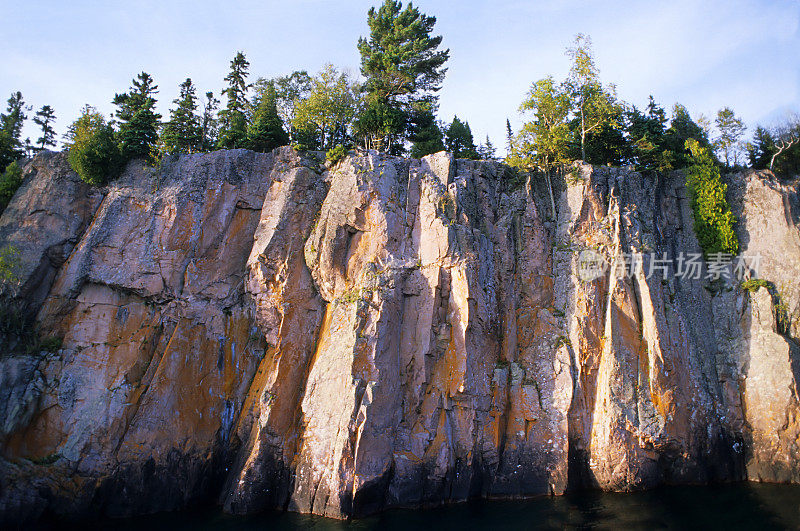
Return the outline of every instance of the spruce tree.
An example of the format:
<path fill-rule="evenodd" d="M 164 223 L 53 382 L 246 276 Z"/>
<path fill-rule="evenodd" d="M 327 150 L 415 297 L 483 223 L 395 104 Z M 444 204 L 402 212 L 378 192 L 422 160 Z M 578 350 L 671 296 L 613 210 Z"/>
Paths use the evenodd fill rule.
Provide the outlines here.
<path fill-rule="evenodd" d="M 20 158 L 24 155 L 24 146 L 21 140 L 22 127 L 26 118 L 24 102 L 21 92 L 18 91 L 11 94 L 8 100 L 6 113 L 0 115 L 0 167 L 4 168 L 12 162 Z"/>
<path fill-rule="evenodd" d="M 136 158 L 145 158 L 150 160 L 152 147 L 158 142 L 158 134 L 160 115 L 155 112 L 155 100 L 154 95 L 158 93 L 158 88 L 149 74 L 142 72 L 132 82 L 129 92 L 115 95 L 113 102 L 118 108 L 116 115 L 119 121 L 118 141 L 123 158 L 127 161 Z"/>
<path fill-rule="evenodd" d="M 445 150 L 443 133 L 437 122 L 433 110 L 429 104 L 416 105 L 410 121 L 409 138 L 412 143 L 409 155 L 413 158 L 420 158 L 429 154 L 435 153 Z"/>
<path fill-rule="evenodd" d="M 277 147 L 288 144 L 290 138 L 284 129 L 277 108 L 277 97 L 274 85 L 270 82 L 264 90 L 247 131 L 247 147 L 255 151 L 267 152 Z"/>
<path fill-rule="evenodd" d="M 247 104 L 247 92 L 250 86 L 247 82 L 249 63 L 242 52 L 238 52 L 230 64 L 231 70 L 224 80 L 229 84 L 223 92 L 227 97 L 226 108 L 220 111 L 220 128 L 217 146 L 222 149 L 233 149 L 243 147 L 247 139 L 247 122 L 245 111 Z"/>
<path fill-rule="evenodd" d="M 165 124 L 162 134 L 162 140 L 168 153 L 193 153 L 200 150 L 202 142 L 202 130 L 200 120 L 196 113 L 197 109 L 196 92 L 191 80 L 187 78 L 180 86 L 179 97 L 172 102 L 177 106 L 170 111 L 170 121 Z"/>
<path fill-rule="evenodd" d="M 37 140 L 38 148 L 39 150 L 43 150 L 48 146 L 55 146 L 55 131 L 51 125 L 55 118 L 54 110 L 48 105 L 44 105 L 36 114 L 32 121 L 40 126 L 42 131 L 42 136 Z"/>
<path fill-rule="evenodd" d="M 395 152 L 402 151 L 402 145 L 412 103 L 427 100 L 435 105 L 435 93 L 439 90 L 447 69 L 442 67 L 449 57 L 449 50 L 439 50 L 442 36 L 430 36 L 437 19 L 422 13 L 410 3 L 404 10 L 400 1 L 386 0 L 379 9 L 371 8 L 368 13 L 369 38 L 359 38 L 358 47 L 361 57 L 361 73 L 366 78 L 367 108 L 358 128 L 365 137 L 368 146 Z"/>
<path fill-rule="evenodd" d="M 449 152 L 455 157 L 453 158 L 478 159 L 479 155 L 475 146 L 473 136 L 468 122 L 463 122 L 455 116 L 445 133 L 445 143 Z"/>
<path fill-rule="evenodd" d="M 218 127 L 218 121 L 215 117 L 220 101 L 214 97 L 213 91 L 210 91 L 205 94 L 206 98 L 204 102 L 201 129 L 201 151 L 206 152 L 213 150 L 217 143 Z"/>

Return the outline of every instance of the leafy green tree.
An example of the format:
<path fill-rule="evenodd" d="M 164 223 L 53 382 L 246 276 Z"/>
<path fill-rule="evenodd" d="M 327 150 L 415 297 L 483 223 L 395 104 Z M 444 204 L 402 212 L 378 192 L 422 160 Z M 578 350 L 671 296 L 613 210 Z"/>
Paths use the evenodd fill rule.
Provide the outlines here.
<path fill-rule="evenodd" d="M 575 131 L 580 140 L 581 152 L 581 158 L 586 161 L 586 139 L 588 134 L 595 132 L 610 124 L 619 112 L 616 96 L 615 86 L 611 85 L 607 88 L 603 87 L 599 80 L 599 73 L 592 55 L 590 37 L 578 33 L 575 38 L 575 46 L 567 50 L 567 54 L 572 60 L 572 65 L 566 85 L 570 94 L 575 112 L 575 116 L 573 122 Z"/>
<path fill-rule="evenodd" d="M 413 158 L 421 158 L 427 155 L 445 150 L 443 131 L 437 122 L 431 102 L 419 102 L 414 105 L 410 120 L 409 138 L 412 143 L 410 150 L 410 156 Z"/>
<path fill-rule="evenodd" d="M 554 168 L 559 167 L 569 161 L 570 131 L 568 120 L 571 108 L 570 93 L 562 86 L 557 86 L 551 76 L 535 82 L 519 109 L 521 113 L 532 114 L 532 119 L 524 124 L 511 143 L 511 151 L 506 161 L 511 165 L 526 171 L 540 170 L 544 175 L 550 194 L 552 213 L 555 216 L 555 205 L 552 189 L 551 173 Z"/>
<path fill-rule="evenodd" d="M 6 113 L 0 115 L 0 167 L 5 167 L 12 162 L 22 157 L 24 153 L 24 147 L 21 141 L 21 134 L 23 125 L 26 118 L 24 101 L 21 92 L 18 91 L 11 94 L 8 100 Z"/>
<path fill-rule="evenodd" d="M 56 146 L 55 135 L 55 131 L 51 124 L 55 119 L 54 110 L 48 105 L 44 105 L 36 114 L 33 119 L 33 122 L 40 126 L 42 131 L 42 136 L 37 140 L 37 144 L 39 144 L 39 150 L 43 150 L 48 146 Z"/>
<path fill-rule="evenodd" d="M 16 192 L 22 183 L 22 170 L 16 161 L 14 161 L 7 166 L 4 172 L 0 177 L 0 213 L 2 213 L 8 205 Z"/>
<path fill-rule="evenodd" d="M 740 148 L 740 141 L 746 129 L 742 120 L 736 117 L 734 111 L 728 107 L 725 107 L 718 112 L 715 122 L 720 134 L 715 141 L 715 148 L 722 154 L 727 168 L 737 165 Z"/>
<path fill-rule="evenodd" d="M 249 149 L 261 152 L 267 152 L 279 146 L 288 145 L 289 137 L 278 114 L 276 90 L 269 84 L 261 96 L 248 129 L 247 138 L 247 145 Z"/>
<path fill-rule="evenodd" d="M 447 70 L 443 66 L 449 57 L 449 50 L 438 50 L 443 37 L 431 35 L 437 18 L 422 13 L 410 3 L 404 10 L 400 1 L 385 0 L 379 9 L 371 8 L 368 13 L 369 38 L 359 38 L 358 47 L 361 57 L 361 72 L 366 80 L 367 106 L 366 115 L 358 126 L 365 138 L 366 146 L 397 153 L 403 150 L 402 145 L 412 103 L 425 100 L 435 103 L 435 93 L 439 90 Z"/>
<path fill-rule="evenodd" d="M 179 97 L 172 102 L 176 105 L 170 112 L 170 119 L 164 126 L 162 133 L 162 140 L 167 153 L 193 153 L 201 150 L 203 138 L 203 132 L 200 118 L 197 114 L 197 105 L 196 90 L 191 79 L 187 78 L 180 86 Z"/>
<path fill-rule="evenodd" d="M 153 79 L 147 72 L 141 72 L 132 81 L 132 85 L 127 93 L 115 95 L 113 102 L 117 107 L 116 116 L 119 121 L 118 137 L 121 154 L 126 161 L 136 158 L 143 158 L 150 160 L 152 150 L 159 140 L 158 132 L 161 115 L 155 112 L 156 100 L 153 96 L 158 93 L 158 86 L 153 83 Z"/>
<path fill-rule="evenodd" d="M 82 114 L 71 127 L 68 160 L 71 166 L 84 181 L 92 185 L 102 185 L 118 176 L 123 166 L 124 159 L 116 142 L 114 130 L 94 108 L 87 105 L 83 109 Z"/>
<path fill-rule="evenodd" d="M 218 133 L 218 121 L 216 118 L 216 112 L 219 106 L 220 101 L 214 97 L 213 91 L 210 91 L 205 94 L 206 98 L 204 101 L 202 118 L 201 123 L 201 152 L 209 152 L 216 146 Z"/>
<path fill-rule="evenodd" d="M 230 71 L 224 80 L 229 84 L 223 92 L 227 97 L 226 108 L 220 111 L 219 118 L 220 125 L 217 146 L 222 149 L 233 149 L 243 147 L 247 140 L 247 120 L 245 112 L 247 108 L 247 93 L 251 85 L 247 83 L 249 64 L 242 52 L 238 52 L 230 64 Z"/>
<path fill-rule="evenodd" d="M 456 116 L 445 131 L 445 145 L 454 158 L 478 159 L 479 157 L 474 141 L 470 126 L 467 121 L 463 122 Z"/>
<path fill-rule="evenodd" d="M 271 79 L 259 78 L 254 84 L 254 90 L 255 94 L 252 105 L 255 108 L 266 90 L 271 86 L 275 93 L 277 111 L 282 123 L 289 128 L 290 142 L 295 140 L 291 126 L 295 117 L 297 105 L 308 97 L 312 89 L 313 84 L 311 76 L 304 71 L 295 71 L 290 74 Z"/>
<path fill-rule="evenodd" d="M 353 122 L 362 105 L 360 86 L 352 80 L 346 72 L 339 72 L 334 66 L 329 64 L 316 76 L 312 79 L 312 87 L 307 98 L 297 103 L 292 126 L 299 146 L 304 149 L 318 149 L 327 150 L 339 145 L 347 146 L 351 144 Z"/>
<path fill-rule="evenodd" d="M 694 216 L 694 228 L 700 245 L 707 257 L 719 253 L 738 254 L 739 244 L 734 229 L 736 220 L 725 197 L 727 186 L 722 182 L 719 170 L 709 149 L 701 146 L 696 139 L 688 139 L 686 145 L 692 155 L 692 164 L 688 169 L 686 181 Z"/>

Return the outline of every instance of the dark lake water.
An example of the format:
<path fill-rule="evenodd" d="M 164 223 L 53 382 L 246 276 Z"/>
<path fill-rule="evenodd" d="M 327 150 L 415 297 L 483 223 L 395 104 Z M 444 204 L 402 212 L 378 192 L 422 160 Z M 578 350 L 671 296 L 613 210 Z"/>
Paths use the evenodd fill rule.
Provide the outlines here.
<path fill-rule="evenodd" d="M 669 487 L 646 492 L 620 494 L 584 493 L 511 502 L 472 502 L 425 510 L 392 510 L 367 518 L 346 522 L 290 513 L 267 513 L 245 517 L 229 516 L 216 509 L 181 513 L 170 513 L 127 519 L 98 522 L 90 526 L 82 525 L 81 529 L 112 529 L 116 531 L 170 531 L 214 529 L 247 531 L 258 530 L 310 529 L 319 531 L 336 530 L 392 530 L 433 529 L 437 531 L 483 529 L 619 529 L 630 530 L 675 529 L 732 530 L 741 529 L 800 529 L 800 486 L 748 484 L 726 486 L 702 487 Z"/>

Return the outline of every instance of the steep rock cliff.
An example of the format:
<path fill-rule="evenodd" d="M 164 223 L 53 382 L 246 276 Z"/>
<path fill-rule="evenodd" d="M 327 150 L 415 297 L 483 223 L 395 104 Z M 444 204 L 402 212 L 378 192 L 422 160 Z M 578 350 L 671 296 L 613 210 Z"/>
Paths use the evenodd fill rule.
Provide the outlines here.
<path fill-rule="evenodd" d="M 43 513 L 124 515 L 176 508 L 214 497 L 230 512 L 243 513 L 276 507 L 342 518 L 388 507 L 429 505 L 475 497 L 512 497 L 563 493 L 569 486 L 627 490 L 672 483 L 724 480 L 800 481 L 796 441 L 800 433 L 797 384 L 800 241 L 797 184 L 779 184 L 767 173 L 733 175 L 729 188 L 743 254 L 760 256 L 761 287 L 750 292 L 736 279 L 680 278 L 673 271 L 681 253 L 700 253 L 682 175 L 646 176 L 627 170 L 579 165 L 555 187 L 556 213 L 541 182 L 525 182 L 499 163 L 453 160 L 442 152 L 417 161 L 369 154 L 351 156 L 330 168 L 321 156 L 281 148 L 268 155 L 239 150 L 166 159 L 158 170 L 132 163 L 121 178 L 103 189 L 88 188 L 70 171 L 63 154 L 43 153 L 26 165 L 24 183 L 0 220 L 0 247 L 13 246 L 21 255 L 18 289 L 4 294 L 4 304 L 35 319 L 40 334 L 62 339 L 58 350 L 21 352 L 11 341 L 0 359 L 0 513 L 5 521 L 32 518 Z M 628 277 L 613 274 L 623 254 L 641 259 L 642 267 Z M 590 279 L 583 273 L 587 251 L 611 265 Z M 647 275 L 654 256 L 668 258 L 667 274 Z"/>

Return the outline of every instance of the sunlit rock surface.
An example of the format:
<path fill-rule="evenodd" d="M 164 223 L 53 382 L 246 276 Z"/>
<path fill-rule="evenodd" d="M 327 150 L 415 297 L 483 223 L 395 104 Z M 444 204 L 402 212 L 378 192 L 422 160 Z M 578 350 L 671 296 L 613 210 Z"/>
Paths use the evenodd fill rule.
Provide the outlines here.
<path fill-rule="evenodd" d="M 518 176 L 500 163 L 454 160 L 442 152 L 416 161 L 371 153 L 353 154 L 331 168 L 322 155 L 281 148 L 268 155 L 239 150 L 167 158 L 157 170 L 133 162 L 120 179 L 102 189 L 86 187 L 70 169 L 63 154 L 43 153 L 25 165 L 24 184 L 0 219 L 0 247 L 13 246 L 20 254 L 18 289 L 4 293 L 4 304 L 36 319 L 41 336 L 61 338 L 61 347 L 22 352 L 9 340 L 0 357 L 0 521 L 18 521 L 42 515 L 139 514 L 214 500 L 236 514 L 277 507 L 341 518 L 396 506 L 427 506 L 474 497 L 518 497 L 561 493 L 576 486 L 628 491 L 662 484 L 734 480 L 799 481 L 798 362 L 800 240 L 797 184 L 778 184 L 768 172 L 730 175 L 729 194 L 744 255 L 760 255 L 761 288 L 744 289 L 739 279 L 680 278 L 674 265 L 682 254 L 699 252 L 683 175 L 649 176 L 622 169 L 578 165 L 554 183 L 555 213 L 544 181 Z M 614 274 L 622 255 L 641 258 L 642 268 L 627 277 Z M 587 279 L 583 266 L 587 251 L 611 266 Z M 649 274 L 653 255 L 671 264 L 666 273 Z"/>

